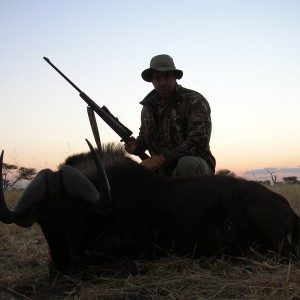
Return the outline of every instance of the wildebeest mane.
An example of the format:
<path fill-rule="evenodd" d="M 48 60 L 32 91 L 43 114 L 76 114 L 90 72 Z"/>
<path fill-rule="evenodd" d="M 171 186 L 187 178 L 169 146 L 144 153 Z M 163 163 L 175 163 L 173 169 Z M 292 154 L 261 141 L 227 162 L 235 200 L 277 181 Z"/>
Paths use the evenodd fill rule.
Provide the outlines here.
<path fill-rule="evenodd" d="M 137 162 L 127 154 L 123 145 L 119 143 L 114 143 L 113 142 L 102 145 L 102 150 L 101 154 L 98 149 L 96 151 L 102 159 L 102 163 L 106 171 L 109 171 L 113 167 L 119 167 L 130 164 L 137 164 Z M 74 167 L 80 171 L 84 174 L 89 177 L 96 173 L 94 161 L 90 152 L 81 153 L 72 155 L 65 160 L 61 165 L 70 165 Z"/>

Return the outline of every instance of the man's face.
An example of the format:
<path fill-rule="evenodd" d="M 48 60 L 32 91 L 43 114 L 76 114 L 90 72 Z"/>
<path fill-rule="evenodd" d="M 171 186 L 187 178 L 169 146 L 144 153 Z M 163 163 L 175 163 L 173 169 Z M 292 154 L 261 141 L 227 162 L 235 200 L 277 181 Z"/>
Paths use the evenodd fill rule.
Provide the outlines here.
<path fill-rule="evenodd" d="M 152 83 L 156 91 L 160 96 L 162 99 L 169 97 L 172 92 L 174 91 L 176 84 L 176 80 L 175 76 L 173 72 L 164 72 L 154 71 L 152 75 Z"/>

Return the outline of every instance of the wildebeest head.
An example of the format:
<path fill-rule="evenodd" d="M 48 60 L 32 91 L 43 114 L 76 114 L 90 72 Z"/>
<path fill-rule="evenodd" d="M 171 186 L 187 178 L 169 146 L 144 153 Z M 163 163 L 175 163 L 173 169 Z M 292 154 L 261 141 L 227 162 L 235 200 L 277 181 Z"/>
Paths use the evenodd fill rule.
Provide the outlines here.
<path fill-rule="evenodd" d="M 35 221 L 35 207 L 41 205 L 51 190 L 57 189 L 58 185 L 57 186 L 58 181 L 67 197 L 74 199 L 80 199 L 89 203 L 100 213 L 103 213 L 111 207 L 111 198 L 109 185 L 104 168 L 97 154 L 88 141 L 87 141 L 91 149 L 94 160 L 94 167 L 98 176 L 98 181 L 95 186 L 84 174 L 74 167 L 67 165 L 63 165 L 58 171 L 54 172 L 49 169 L 44 169 L 39 172 L 28 186 L 12 210 L 8 209 L 4 197 L 2 177 L 1 175 L 0 194 L 0 220 L 4 223 L 15 223 L 20 226 L 25 227 L 31 226 Z M 2 150 L 0 162 L 1 169 L 2 169 L 4 152 Z M 54 183 L 54 186 L 50 186 Z"/>

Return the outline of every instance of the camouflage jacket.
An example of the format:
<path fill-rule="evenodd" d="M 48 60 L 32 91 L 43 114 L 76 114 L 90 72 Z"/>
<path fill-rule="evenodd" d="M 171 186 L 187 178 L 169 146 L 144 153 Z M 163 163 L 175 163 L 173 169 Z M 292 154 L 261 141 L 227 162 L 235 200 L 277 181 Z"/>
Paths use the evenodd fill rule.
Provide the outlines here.
<path fill-rule="evenodd" d="M 184 156 L 199 156 L 206 160 L 214 170 L 216 162 L 210 151 L 209 145 L 212 127 L 210 114 L 211 112 L 208 101 L 198 92 L 184 88 L 180 85 L 176 85 L 175 91 L 170 97 L 169 101 L 162 105 L 158 94 L 153 90 L 139 103 L 143 105 L 141 116 L 141 125 L 138 139 L 139 150 L 143 151 L 148 150 L 151 155 L 158 154 L 164 154 L 167 168 L 173 169 L 176 165 L 178 160 Z"/>

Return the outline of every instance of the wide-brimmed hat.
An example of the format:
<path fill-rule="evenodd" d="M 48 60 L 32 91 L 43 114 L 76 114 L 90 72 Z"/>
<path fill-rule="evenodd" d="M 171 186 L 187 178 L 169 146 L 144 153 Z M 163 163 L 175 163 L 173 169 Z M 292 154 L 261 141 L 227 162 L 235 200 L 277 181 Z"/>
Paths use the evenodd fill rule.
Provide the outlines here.
<path fill-rule="evenodd" d="M 150 68 L 144 70 L 141 74 L 142 78 L 147 82 L 151 82 L 152 78 L 152 75 L 153 71 L 167 72 L 170 71 L 174 72 L 175 78 L 177 79 L 181 79 L 183 75 L 183 71 L 176 69 L 173 59 L 168 55 L 164 54 L 162 54 L 153 57 L 150 62 Z"/>

